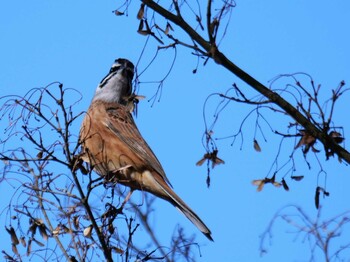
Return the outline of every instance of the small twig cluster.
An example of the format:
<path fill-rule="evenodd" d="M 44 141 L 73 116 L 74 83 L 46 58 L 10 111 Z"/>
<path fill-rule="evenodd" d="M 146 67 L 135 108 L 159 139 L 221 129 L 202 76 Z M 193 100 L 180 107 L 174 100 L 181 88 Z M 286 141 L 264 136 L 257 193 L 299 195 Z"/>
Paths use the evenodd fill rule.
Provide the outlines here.
<path fill-rule="evenodd" d="M 240 148 L 241 150 L 244 142 L 245 133 L 252 137 L 254 151 L 263 152 L 257 136 L 260 135 L 266 143 L 267 141 L 266 134 L 269 130 L 271 134 L 281 137 L 280 143 L 270 169 L 266 177 L 261 179 L 254 180 L 253 184 L 258 186 L 256 190 L 261 191 L 265 184 L 271 184 L 277 187 L 281 187 L 288 191 L 289 187 L 286 180 L 288 175 L 293 181 L 300 181 L 303 176 L 295 174 L 298 170 L 295 159 L 296 153 L 301 149 L 304 161 L 311 170 L 311 165 L 307 157 L 308 153 L 312 152 L 320 168 L 319 174 L 327 175 L 318 156 L 321 150 L 317 148 L 317 138 L 307 131 L 297 122 L 291 122 L 292 119 L 285 117 L 286 112 L 277 108 L 271 101 L 265 99 L 261 96 L 254 96 L 250 98 L 235 84 L 229 89 L 224 94 L 220 93 L 211 94 L 204 105 L 203 112 L 205 126 L 205 130 L 203 138 L 203 144 L 207 152 L 218 151 L 215 141 L 221 140 L 232 139 L 232 146 L 239 137 L 241 141 Z M 317 127 L 324 136 L 328 136 L 337 144 L 343 144 L 344 138 L 342 127 L 334 125 L 333 119 L 336 103 L 342 95 L 349 90 L 342 81 L 338 87 L 332 90 L 329 98 L 321 91 L 321 85 L 316 86 L 312 78 L 308 74 L 299 73 L 297 74 L 279 76 L 272 81 L 270 88 L 280 95 L 287 94 L 291 103 L 297 105 L 295 109 L 301 111 L 310 122 Z M 244 104 L 253 107 L 243 119 L 240 124 L 237 132 L 231 135 L 220 137 L 216 127 L 223 112 L 228 111 L 228 107 L 233 102 Z M 330 194 L 325 190 L 325 181 L 323 185 L 317 185 L 315 197 L 315 204 L 318 209 L 319 203 L 319 197 L 320 192 L 327 196 Z M 323 144 L 326 161 L 335 154 L 334 148 L 324 143 Z M 271 110 L 274 114 L 279 113 L 286 121 L 282 124 L 277 125 L 268 114 L 271 114 Z M 251 128 L 246 127 L 252 122 L 248 120 L 253 118 L 254 124 L 254 133 L 250 132 Z M 280 88 L 282 80 L 287 80 L 292 79 L 294 83 L 288 81 L 284 84 L 285 88 Z M 215 101 L 213 110 L 208 104 L 209 99 Z M 279 162 L 281 158 L 284 163 L 280 166 Z M 308 79 L 310 87 L 306 87 Z M 208 113 L 209 110 L 214 111 L 214 113 Z M 308 78 L 305 80 L 300 80 L 304 77 Z M 284 154 L 289 151 L 289 155 Z"/>
<path fill-rule="evenodd" d="M 350 212 L 348 211 L 338 215 L 330 219 L 323 221 L 321 219 L 321 207 L 318 211 L 317 216 L 314 220 L 303 210 L 297 206 L 286 206 L 277 212 L 264 232 L 261 236 L 260 249 L 261 255 L 264 255 L 269 252 L 267 247 L 273 238 L 273 227 L 280 221 L 284 222 L 296 230 L 294 232 L 296 239 L 300 238 L 302 242 L 306 241 L 309 242 L 310 248 L 310 257 L 309 261 L 316 261 L 317 254 L 319 253 L 323 254 L 324 260 L 322 261 L 342 261 L 348 256 L 350 247 L 350 241 L 345 237 L 350 224 Z M 335 249 L 333 243 L 336 239 L 338 242 L 340 238 L 342 245 L 335 245 L 339 248 Z"/>
<path fill-rule="evenodd" d="M 142 0 L 136 16 L 139 21 L 138 33 L 147 37 L 154 40 L 159 45 L 157 51 L 181 46 L 191 50 L 193 55 L 197 58 L 197 67 L 192 71 L 196 74 L 201 59 L 204 66 L 211 59 L 237 76 L 259 93 L 251 98 L 248 94 L 251 90 L 244 89 L 235 84 L 225 93 L 215 93 L 210 95 L 205 103 L 203 111 L 205 127 L 202 140 L 205 150 L 203 157 L 207 162 L 207 185 L 210 186 L 210 169 L 224 161 L 217 157 L 219 150 L 215 140 L 226 138 L 233 138 L 232 145 L 239 136 L 243 144 L 243 126 L 254 112 L 256 116 L 253 144 L 255 150 L 261 153 L 261 147 L 256 135 L 260 133 L 266 142 L 262 123 L 274 133 L 283 137 L 276 157 L 268 176 L 278 173 L 284 168 L 290 167 L 287 172 L 294 176 L 295 169 L 294 153 L 300 146 L 304 155 L 305 162 L 310 166 L 306 156 L 309 152 L 318 153 L 319 149 L 314 145 L 321 141 L 327 161 L 332 156 L 337 155 L 340 159 L 350 164 L 350 153 L 344 149 L 344 137 L 341 126 L 334 126 L 333 119 L 336 102 L 348 90 L 342 81 L 337 88 L 332 90 L 331 97 L 325 101 L 321 95 L 321 86 L 315 84 L 312 78 L 306 74 L 281 75 L 272 80 L 270 87 L 266 87 L 238 67 L 225 56 L 219 49 L 219 45 L 226 35 L 232 12 L 236 6 L 235 0 L 218 2 L 208 1 L 204 3 L 184 1 L 171 1 L 168 5 L 146 0 Z M 255 106 L 244 119 L 237 133 L 223 137 L 218 137 L 218 132 L 214 134 L 214 128 L 218 122 L 219 117 L 231 102 Z M 288 122 L 287 131 L 272 127 L 273 125 L 262 112 L 266 109 L 285 115 Z M 278 167 L 277 163 L 282 147 L 282 142 L 289 138 L 299 138 L 300 138 L 291 151 L 290 157 L 282 167 Z M 213 98 L 220 98 L 214 111 L 213 118 L 207 114 L 207 101 Z M 123 15 L 129 6 L 129 1 L 126 1 L 116 14 Z M 288 83 L 283 88 L 279 86 L 282 79 L 292 78 L 295 83 Z M 166 24 L 162 27 L 158 17 L 166 20 Z M 288 189 L 284 174 L 281 183 Z M 316 156 L 321 169 L 320 173 L 324 173 L 321 163 Z M 298 80 L 304 75 L 310 80 Z M 294 128 L 294 133 L 290 133 L 290 128 Z M 158 97 L 159 87 L 155 97 Z M 164 83 L 162 79 L 160 86 Z M 197 163 L 202 164 L 203 160 Z"/>
<path fill-rule="evenodd" d="M 1 147 L 0 158 L 4 164 L 0 182 L 13 189 L 6 207 L 6 229 L 11 239 L 12 254 L 4 246 L 2 251 L 6 260 L 22 262 L 25 258 L 32 259 L 39 256 L 42 260 L 95 261 L 97 257 L 112 262 L 114 257 L 120 257 L 124 262 L 136 257 L 141 261 L 156 260 L 159 256 L 169 262 L 168 257 L 178 258 L 184 256 L 184 252 L 192 242 L 178 242 L 170 248 L 163 248 L 156 237 L 149 222 L 149 216 L 154 209 L 154 196 L 145 195 L 142 207 L 130 200 L 127 211 L 122 209 L 122 200 L 125 196 L 125 188 L 93 173 L 93 168 L 83 163 L 80 157 L 80 146 L 77 133 L 84 112 L 76 114 L 75 111 L 81 98 L 80 93 L 73 89 L 64 88 L 62 83 L 53 83 L 45 87 L 33 89 L 24 96 L 8 96 L 1 98 L 2 106 L 0 110 L 2 124 L 8 122 L 4 129 L 4 136 L 0 142 Z M 135 242 L 139 231 L 140 221 L 149 236 L 149 241 Z"/>

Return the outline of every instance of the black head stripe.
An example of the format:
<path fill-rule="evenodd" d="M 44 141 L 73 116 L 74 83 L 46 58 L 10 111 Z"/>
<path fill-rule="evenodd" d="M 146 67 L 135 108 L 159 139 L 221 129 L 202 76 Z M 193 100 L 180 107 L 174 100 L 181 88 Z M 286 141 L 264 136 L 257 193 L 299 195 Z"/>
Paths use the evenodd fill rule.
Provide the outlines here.
<path fill-rule="evenodd" d="M 120 69 L 121 67 L 121 65 L 119 64 L 117 65 L 113 65 L 110 70 L 110 73 L 114 72 Z"/>
<path fill-rule="evenodd" d="M 119 58 L 115 60 L 115 64 L 124 65 L 125 68 L 131 68 L 129 69 L 134 70 L 134 66 L 133 63 L 132 63 L 128 60 L 123 58 Z"/>
<path fill-rule="evenodd" d="M 123 69 L 123 72 L 125 69 L 125 75 L 130 81 L 133 79 L 134 71 L 134 66 L 129 60 L 121 58 L 117 59 L 116 59 L 109 72 L 101 81 L 99 85 L 100 88 L 102 88 L 107 84 L 109 80 L 117 74 L 120 69 Z"/>

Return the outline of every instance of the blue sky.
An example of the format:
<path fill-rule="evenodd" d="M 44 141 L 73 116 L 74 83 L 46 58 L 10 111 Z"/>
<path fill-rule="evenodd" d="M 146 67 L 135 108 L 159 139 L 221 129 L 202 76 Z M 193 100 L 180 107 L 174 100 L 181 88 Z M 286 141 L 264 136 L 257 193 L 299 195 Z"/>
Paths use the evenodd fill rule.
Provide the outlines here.
<path fill-rule="evenodd" d="M 201 217 L 211 229 L 215 243 L 210 243 L 198 233 L 202 256 L 198 261 L 282 261 L 308 261 L 311 252 L 304 238 L 290 233 L 293 229 L 280 223 L 274 230 L 274 237 L 268 253 L 261 258 L 259 251 L 259 237 L 264 231 L 276 211 L 289 204 L 299 205 L 313 218 L 317 214 L 313 200 L 319 168 L 310 155 L 312 169 L 308 170 L 302 160 L 301 152 L 296 152 L 298 173 L 306 176 L 302 182 L 289 182 L 290 192 L 268 186 L 259 194 L 251 184 L 251 180 L 266 177 L 275 156 L 279 140 L 266 130 L 267 143 L 257 134 L 263 152 L 255 152 L 252 145 L 255 118 L 247 120 L 242 150 L 239 141 L 230 147 L 231 140 L 219 140 L 218 144 L 220 149 L 219 155 L 227 164 L 216 167 L 211 174 L 211 188 L 205 188 L 206 168 L 194 166 L 204 153 L 201 142 L 204 127 L 202 115 L 204 101 L 210 93 L 225 91 L 235 82 L 244 90 L 251 90 L 234 76 L 212 62 L 203 67 L 201 63 L 196 74 L 191 73 L 197 62 L 187 49 L 178 48 L 176 61 L 173 70 L 164 83 L 160 102 L 151 103 L 144 100 L 140 104 L 137 125 L 159 159 L 176 191 Z M 96 86 L 108 71 L 115 58 L 125 57 L 136 64 L 147 39 L 136 32 L 139 22 L 135 19 L 139 4 L 136 0 L 131 3 L 128 17 L 117 17 L 111 12 L 119 5 L 119 1 L 106 1 L 102 3 L 91 1 L 22 1 L 2 1 L 0 5 L 1 60 L 0 81 L 1 95 L 12 94 L 25 94 L 30 88 L 45 86 L 54 81 L 61 81 L 66 87 L 78 89 L 83 95 L 82 101 L 77 105 L 76 110 L 87 110 Z M 332 88 L 336 88 L 341 80 L 350 81 L 350 42 L 349 29 L 350 3 L 344 0 L 330 2 L 300 1 L 237 1 L 226 37 L 220 45 L 221 50 L 236 64 L 264 84 L 279 74 L 299 72 L 311 74 L 316 83 L 322 83 L 324 94 L 330 94 Z M 334 159 L 324 163 L 324 155 L 319 155 L 327 175 L 327 190 L 332 194 L 326 199 L 322 199 L 323 206 L 322 217 L 328 218 L 349 209 L 347 205 L 350 193 L 346 186 L 350 183 L 348 167 Z M 183 225 L 188 233 L 196 232 L 193 226 L 167 203 L 158 200 L 154 221 L 158 229 L 157 234 L 165 241 L 177 223 Z M 226 136 L 236 132 L 242 120 L 251 108 L 233 103 L 222 116 L 217 131 L 219 136 Z M 158 58 L 141 78 L 142 82 L 160 80 L 170 67 L 175 50 L 159 51 Z M 338 105 L 335 117 L 336 125 L 344 127 L 346 139 L 350 129 L 348 118 L 344 115 L 348 110 L 349 95 L 345 95 Z M 140 72 L 155 54 L 158 44 L 151 38 L 138 68 Z M 156 92 L 157 84 L 141 83 L 139 93 L 149 98 Z M 268 119 L 275 128 L 282 128 L 286 121 L 268 112 Z M 9 240 L 1 237 L 0 243 L 3 247 Z M 6 192 L 5 184 L 0 184 L 0 192 Z M 290 153 L 291 145 L 286 147 L 285 156 Z M 0 223 L 5 223 L 2 213 Z M 174 36 L 180 29 L 175 28 Z M 252 96 L 256 93 L 248 91 Z"/>

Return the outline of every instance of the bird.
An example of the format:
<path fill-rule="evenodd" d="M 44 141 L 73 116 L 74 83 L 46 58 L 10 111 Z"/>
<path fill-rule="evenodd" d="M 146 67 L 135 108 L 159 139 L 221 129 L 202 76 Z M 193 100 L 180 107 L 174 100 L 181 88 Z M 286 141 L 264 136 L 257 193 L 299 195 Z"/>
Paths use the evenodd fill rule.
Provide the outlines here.
<path fill-rule="evenodd" d="M 170 182 L 165 173 L 162 166 L 152 150 L 142 136 L 135 123 L 132 113 L 134 106 L 135 96 L 132 92 L 132 82 L 135 69 L 133 63 L 124 58 L 117 58 L 113 64 L 108 74 L 101 80 L 96 89 L 95 94 L 85 115 L 80 130 L 79 139 L 82 149 L 81 157 L 83 161 L 89 163 L 98 174 L 108 180 L 121 184 L 130 188 L 130 191 L 123 203 L 127 202 L 133 191 L 138 190 L 148 192 L 172 204 L 192 222 L 209 240 L 213 241 L 210 230 L 200 218 L 174 191 Z"/>

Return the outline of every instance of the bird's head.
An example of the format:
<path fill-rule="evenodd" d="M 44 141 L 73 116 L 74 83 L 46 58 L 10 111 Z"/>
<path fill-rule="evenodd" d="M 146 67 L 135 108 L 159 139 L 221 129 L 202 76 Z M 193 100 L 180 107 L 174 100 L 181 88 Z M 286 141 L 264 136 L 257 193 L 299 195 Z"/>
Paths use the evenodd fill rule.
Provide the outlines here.
<path fill-rule="evenodd" d="M 132 90 L 132 81 L 134 74 L 134 65 L 127 59 L 120 58 L 116 59 L 109 72 L 101 81 L 97 87 L 93 101 L 97 100 L 101 100 L 105 102 L 114 102 L 123 104 L 127 104 L 127 98 L 131 96 Z"/>

